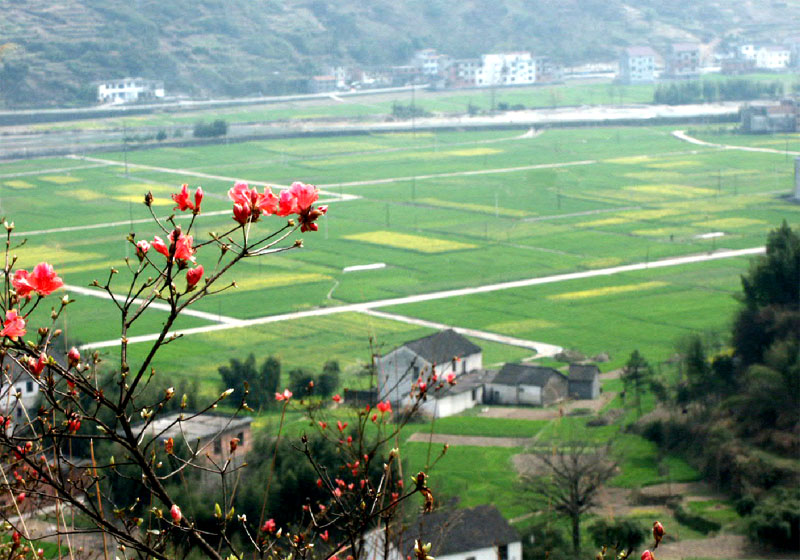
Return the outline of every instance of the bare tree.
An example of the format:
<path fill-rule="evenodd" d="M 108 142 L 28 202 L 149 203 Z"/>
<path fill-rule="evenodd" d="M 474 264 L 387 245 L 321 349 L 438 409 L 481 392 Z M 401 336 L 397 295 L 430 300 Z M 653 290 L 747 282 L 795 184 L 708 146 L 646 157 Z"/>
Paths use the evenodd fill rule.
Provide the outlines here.
<path fill-rule="evenodd" d="M 534 509 L 539 509 L 544 499 L 556 511 L 569 517 L 571 521 L 573 548 L 577 555 L 580 551 L 580 524 L 581 516 L 596 505 L 598 492 L 602 486 L 614 473 L 617 466 L 610 453 L 610 444 L 599 446 L 583 441 L 563 443 L 560 447 L 539 448 L 532 452 L 537 467 L 520 476 L 520 498 Z"/>

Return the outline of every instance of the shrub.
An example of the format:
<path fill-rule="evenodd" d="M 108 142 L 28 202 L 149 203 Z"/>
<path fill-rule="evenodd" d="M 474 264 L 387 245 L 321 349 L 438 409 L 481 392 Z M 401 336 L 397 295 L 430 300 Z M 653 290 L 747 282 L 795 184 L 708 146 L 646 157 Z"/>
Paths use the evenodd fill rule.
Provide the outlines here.
<path fill-rule="evenodd" d="M 776 489 L 753 508 L 750 520 L 748 524 L 748 535 L 751 540 L 765 546 L 769 546 L 779 549 L 796 551 L 800 550 L 800 488 L 795 487 L 791 489 Z"/>
<path fill-rule="evenodd" d="M 606 546 L 620 550 L 637 548 L 643 544 L 647 536 L 647 530 L 634 520 L 623 518 L 618 518 L 613 520 L 607 519 L 601 519 L 590 527 L 589 531 L 594 543 L 598 547 Z"/>
<path fill-rule="evenodd" d="M 228 126 L 226 121 L 218 119 L 210 123 L 207 123 L 202 121 L 198 122 L 194 125 L 193 133 L 194 137 L 201 138 L 225 136 L 228 130 Z"/>

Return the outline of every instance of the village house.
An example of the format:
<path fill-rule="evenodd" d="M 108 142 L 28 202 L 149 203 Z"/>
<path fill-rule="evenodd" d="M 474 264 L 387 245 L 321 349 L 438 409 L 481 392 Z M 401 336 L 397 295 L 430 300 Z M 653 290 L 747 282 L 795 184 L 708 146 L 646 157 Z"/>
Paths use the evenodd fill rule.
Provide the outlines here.
<path fill-rule="evenodd" d="M 32 377 L 16 366 L 12 367 L 0 384 L 0 414 L 4 417 L 10 417 L 9 430 L 13 430 L 15 425 L 22 425 L 26 423 L 26 410 L 28 415 L 35 414 L 35 410 L 39 403 L 40 397 L 39 385 L 34 381 Z"/>
<path fill-rule="evenodd" d="M 666 72 L 668 76 L 675 78 L 694 78 L 700 75 L 700 45 L 695 43 L 676 43 L 671 45 L 669 56 L 667 57 Z"/>
<path fill-rule="evenodd" d="M 621 56 L 619 65 L 620 71 L 620 81 L 624 83 L 644 83 L 653 82 L 656 76 L 655 74 L 658 55 L 650 46 L 633 46 L 625 49 Z"/>
<path fill-rule="evenodd" d="M 748 104 L 740 110 L 740 124 L 742 133 L 757 134 L 796 132 L 800 129 L 800 108 L 797 101 L 790 99 L 783 99 L 779 105 L 753 104 Z"/>
<path fill-rule="evenodd" d="M 482 349 L 451 329 L 448 329 L 404 344 L 378 359 L 376 363 L 378 374 L 378 400 L 389 400 L 397 409 L 412 404 L 410 396 L 412 385 L 420 379 L 426 379 L 434 371 L 441 378 L 452 372 L 456 374 L 463 387 L 467 380 L 463 376 L 471 372 L 479 372 L 482 368 Z M 432 392 L 422 407 L 426 412 L 435 416 L 445 416 L 459 412 L 476 404 L 482 397 L 482 389 L 473 395 L 472 391 L 466 394 L 452 387 L 438 394 Z"/>
<path fill-rule="evenodd" d="M 252 447 L 251 427 L 252 417 L 234 417 L 205 414 L 191 418 L 191 413 L 184 412 L 159 416 L 145 428 L 145 437 L 164 439 L 173 438 L 175 453 L 182 453 L 188 445 L 199 456 L 220 466 L 231 457 L 234 466 L 239 466 Z M 143 423 L 132 427 L 135 434 L 142 429 Z M 233 454 L 231 443 L 234 438 L 238 440 Z"/>
<path fill-rule="evenodd" d="M 516 364 L 506 363 L 487 385 L 485 392 L 486 404 L 547 406 L 556 402 L 566 399 L 568 395 L 568 377 L 553 368 L 526 364 Z"/>
<path fill-rule="evenodd" d="M 129 78 L 103 81 L 98 83 L 97 88 L 97 100 L 102 103 L 111 103 L 118 104 L 146 100 L 151 100 L 164 98 L 165 94 L 164 85 L 162 81 L 148 80 L 141 78 Z"/>
<path fill-rule="evenodd" d="M 569 368 L 568 387 L 568 393 L 569 397 L 577 399 L 594 399 L 598 397 L 600 393 L 600 382 L 599 378 L 600 372 L 598 366 L 594 364 L 570 364 Z"/>
<path fill-rule="evenodd" d="M 531 84 L 536 82 L 536 59 L 532 57 L 530 52 L 506 53 L 484 54 L 481 58 L 481 65 L 476 74 L 476 86 L 507 85 Z"/>

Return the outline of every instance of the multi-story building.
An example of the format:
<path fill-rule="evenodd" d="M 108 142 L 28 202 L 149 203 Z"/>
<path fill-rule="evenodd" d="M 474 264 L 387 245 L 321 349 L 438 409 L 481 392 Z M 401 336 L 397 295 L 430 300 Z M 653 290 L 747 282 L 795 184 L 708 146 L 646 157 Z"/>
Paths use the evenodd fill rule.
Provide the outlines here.
<path fill-rule="evenodd" d="M 667 60 L 667 74 L 672 77 L 683 78 L 697 77 L 700 73 L 700 45 L 695 43 L 675 43 L 671 47 L 669 56 Z"/>
<path fill-rule="evenodd" d="M 530 52 L 516 52 L 512 53 L 504 53 L 484 54 L 481 58 L 481 65 L 476 74 L 476 85 L 481 86 L 507 85 L 531 84 L 536 82 L 536 60 L 532 57 Z"/>
<path fill-rule="evenodd" d="M 772 70 L 782 70 L 788 68 L 791 63 L 791 53 L 790 49 L 784 46 L 772 45 L 761 46 L 756 52 L 755 65 L 758 68 Z"/>
<path fill-rule="evenodd" d="M 475 59 L 456 59 L 451 61 L 448 73 L 448 81 L 449 85 L 457 87 L 462 86 L 473 86 L 477 85 L 477 74 L 481 66 L 481 59 L 473 58 Z"/>
<path fill-rule="evenodd" d="M 418 68 L 423 76 L 441 76 L 445 74 L 450 64 L 451 60 L 448 55 L 438 53 L 435 49 L 430 48 L 417 51 L 412 59 L 412 65 Z"/>
<path fill-rule="evenodd" d="M 121 79 L 104 81 L 99 83 L 97 87 L 97 98 L 100 103 L 113 103 L 118 104 L 137 101 L 159 99 L 165 96 L 164 84 L 160 81 L 129 77 Z"/>
<path fill-rule="evenodd" d="M 624 50 L 620 59 L 620 80 L 625 83 L 642 83 L 653 82 L 655 79 L 655 73 L 657 54 L 650 46 L 635 46 L 629 47 Z"/>

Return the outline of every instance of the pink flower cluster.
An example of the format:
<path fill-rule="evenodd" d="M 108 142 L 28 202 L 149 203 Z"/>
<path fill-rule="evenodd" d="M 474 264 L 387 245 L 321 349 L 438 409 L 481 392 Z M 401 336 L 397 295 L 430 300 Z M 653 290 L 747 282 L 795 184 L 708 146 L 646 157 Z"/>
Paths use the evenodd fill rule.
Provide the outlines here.
<path fill-rule="evenodd" d="M 61 278 L 57 276 L 52 266 L 45 261 L 36 265 L 31 273 L 24 269 L 20 269 L 15 272 L 12 279 L 12 283 L 19 298 L 25 298 L 30 299 L 33 291 L 41 296 L 46 296 L 63 286 L 63 282 Z"/>
<path fill-rule="evenodd" d="M 316 231 L 318 227 L 315 221 L 327 212 L 327 206 L 313 207 L 319 196 L 318 189 L 314 186 L 295 181 L 289 189 L 283 190 L 278 198 L 274 195 L 269 187 L 265 187 L 263 193 L 259 193 L 256 188 L 250 188 L 248 184 L 243 182 L 238 182 L 228 192 L 229 198 L 234 202 L 233 213 L 234 220 L 242 224 L 258 221 L 261 215 L 275 215 L 283 217 L 293 214 L 297 214 L 301 225 L 301 232 Z"/>
<path fill-rule="evenodd" d="M 197 215 L 200 211 L 200 206 L 204 193 L 202 187 L 197 188 L 194 194 L 194 204 L 190 201 L 187 184 L 183 184 L 180 192 L 171 195 L 172 198 L 178 205 L 173 209 L 182 211 L 191 210 Z"/>
<path fill-rule="evenodd" d="M 195 262 L 195 250 L 192 245 L 193 243 L 193 236 L 186 236 L 177 229 L 171 232 L 168 237 L 169 245 L 166 244 L 159 236 L 155 236 L 151 246 L 154 250 L 168 258 L 170 257 L 170 251 L 174 249 L 174 259 L 180 261 L 188 261 Z M 176 240 L 176 231 L 179 234 Z M 143 247 L 137 247 L 137 249 L 143 249 Z"/>

